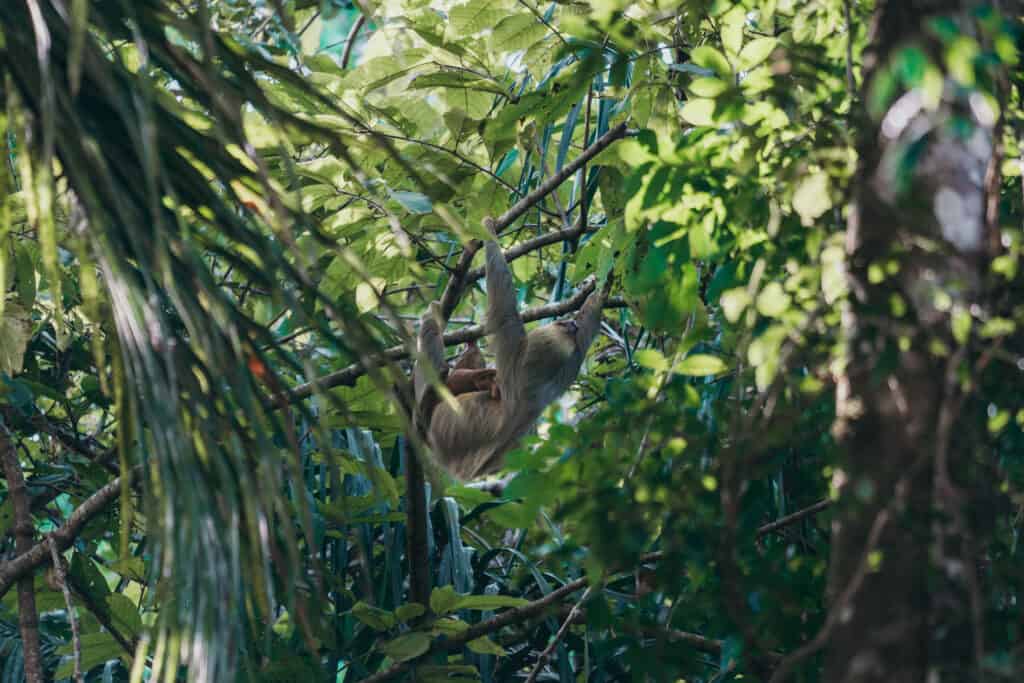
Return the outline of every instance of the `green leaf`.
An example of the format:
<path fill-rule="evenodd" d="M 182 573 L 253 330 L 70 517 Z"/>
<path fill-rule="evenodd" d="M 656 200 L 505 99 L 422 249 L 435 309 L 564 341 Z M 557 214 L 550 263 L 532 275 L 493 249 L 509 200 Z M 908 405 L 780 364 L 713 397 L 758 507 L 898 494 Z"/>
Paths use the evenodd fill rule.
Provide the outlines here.
<path fill-rule="evenodd" d="M 500 595 L 459 595 L 454 606 L 455 610 L 462 609 L 483 610 L 487 611 L 502 608 L 514 608 L 529 604 L 528 600 L 514 596 Z"/>
<path fill-rule="evenodd" d="M 709 233 L 709 231 L 703 223 L 695 225 L 688 231 L 688 238 L 691 258 L 704 260 L 713 256 L 717 251 L 716 246 Z"/>
<path fill-rule="evenodd" d="M 492 493 L 476 488 L 460 485 L 445 488 L 445 495 L 452 497 L 463 506 L 469 508 L 485 503 L 492 502 L 496 499 Z"/>
<path fill-rule="evenodd" d="M 405 512 L 396 511 L 390 512 L 372 514 L 355 516 L 348 520 L 348 524 L 356 525 L 359 524 L 369 524 L 374 525 L 392 522 L 405 522 L 407 517 Z"/>
<path fill-rule="evenodd" d="M 440 587 L 434 588 L 430 597 L 430 607 L 433 612 L 438 615 L 445 615 L 455 610 L 459 597 L 453 586 L 448 585 Z"/>
<path fill-rule="evenodd" d="M 491 35 L 491 44 L 498 52 L 509 52 L 527 49 L 547 36 L 548 30 L 532 13 L 521 13 L 505 17 L 495 26 Z"/>
<path fill-rule="evenodd" d="M 411 632 L 397 637 L 377 646 L 379 650 L 396 661 L 400 662 L 415 658 L 425 653 L 430 647 L 431 639 L 428 634 L 421 632 Z"/>
<path fill-rule="evenodd" d="M 830 194 L 830 181 L 828 175 L 822 171 L 818 171 L 802 179 L 794 192 L 792 203 L 795 211 L 800 215 L 802 223 L 806 226 L 811 225 L 832 206 L 832 200 Z"/>
<path fill-rule="evenodd" d="M 1005 410 L 998 410 L 995 414 L 990 416 L 987 422 L 988 431 L 992 434 L 997 434 L 1005 428 L 1009 422 L 1011 416 L 1009 411 Z"/>
<path fill-rule="evenodd" d="M 408 85 L 409 89 L 445 88 L 469 90 L 474 90 L 508 96 L 507 91 L 499 85 L 492 81 L 484 79 L 479 76 L 465 71 L 457 70 L 453 71 L 442 71 L 420 75 L 414 78 Z"/>
<path fill-rule="evenodd" d="M 1012 320 L 1000 317 L 996 317 L 987 321 L 982 327 L 979 335 L 983 338 L 990 338 L 1006 336 L 1013 334 L 1016 328 L 1016 323 Z"/>
<path fill-rule="evenodd" d="M 495 26 L 506 14 L 500 3 L 493 0 L 472 0 L 465 4 L 453 7 L 449 13 L 449 25 L 452 34 L 464 37 L 478 33 Z"/>
<path fill-rule="evenodd" d="M 758 294 L 756 305 L 758 312 L 767 317 L 779 317 L 789 309 L 791 302 L 791 298 L 784 290 L 781 284 L 775 282 L 771 282 Z"/>
<path fill-rule="evenodd" d="M 742 313 L 751 302 L 751 297 L 745 288 L 733 288 L 722 293 L 720 300 L 723 312 L 729 322 L 736 323 Z"/>
<path fill-rule="evenodd" d="M 633 356 L 639 366 L 662 372 L 667 371 L 669 366 L 667 360 L 660 351 L 653 349 L 643 349 L 636 352 Z"/>
<path fill-rule="evenodd" d="M 379 298 L 378 293 L 374 286 L 368 282 L 359 282 L 356 288 L 355 295 L 355 299 L 357 310 L 361 313 L 365 313 L 376 309 L 379 303 Z"/>
<path fill-rule="evenodd" d="M 434 621 L 431 625 L 431 632 L 435 635 L 443 635 L 450 636 L 459 635 L 469 628 L 469 624 L 461 620 L 454 617 L 442 617 Z"/>
<path fill-rule="evenodd" d="M 694 95 L 701 98 L 714 98 L 727 90 L 729 86 L 727 82 L 719 78 L 706 77 L 696 79 L 689 84 L 688 89 Z"/>
<path fill-rule="evenodd" d="M 846 295 L 848 285 L 845 267 L 845 250 L 841 244 L 831 244 L 822 250 L 821 257 L 822 270 L 821 275 L 821 289 L 827 303 L 831 305 Z"/>
<path fill-rule="evenodd" d="M 143 629 L 143 623 L 140 616 L 139 609 L 131 599 L 121 593 L 111 593 L 106 600 L 114 625 L 122 634 L 132 637 L 139 635 Z"/>
<path fill-rule="evenodd" d="M 720 33 L 722 44 L 726 51 L 731 55 L 735 55 L 740 52 L 743 44 L 743 30 L 746 19 L 746 11 L 741 5 L 737 5 L 723 15 L 720 20 Z"/>
<path fill-rule="evenodd" d="M 391 612 L 378 608 L 372 606 L 363 601 L 359 601 L 353 606 L 351 611 L 352 615 L 371 628 L 380 631 L 385 631 L 394 627 L 397 622 L 395 615 Z"/>
<path fill-rule="evenodd" d="M 951 319 L 951 326 L 954 338 L 958 344 L 962 346 L 966 344 L 969 338 L 972 324 L 972 319 L 970 314 L 966 309 L 961 306 L 957 306 L 953 312 Z"/>
<path fill-rule="evenodd" d="M 433 212 L 433 205 L 429 197 L 419 192 L 407 191 L 392 191 L 390 194 L 392 198 L 399 202 L 408 212 L 415 214 L 427 214 Z"/>
<path fill-rule="evenodd" d="M 739 69 L 743 71 L 748 71 L 757 66 L 770 56 L 778 44 L 778 39 L 771 37 L 763 37 L 754 40 L 745 45 L 739 55 L 738 59 L 739 63 Z"/>
<path fill-rule="evenodd" d="M 124 577 L 138 582 L 143 584 L 147 579 L 147 574 L 144 561 L 141 557 L 131 556 L 119 560 L 109 565 L 110 569 L 120 574 Z"/>
<path fill-rule="evenodd" d="M 404 623 L 417 618 L 425 614 L 426 610 L 425 606 L 418 603 L 407 603 L 395 609 L 394 614 L 399 621 Z"/>
<path fill-rule="evenodd" d="M 786 336 L 786 329 L 781 325 L 776 324 L 769 327 L 763 333 L 753 340 L 748 348 L 748 360 L 755 369 L 755 383 L 760 391 L 766 390 L 774 378 L 779 366 L 779 349 Z"/>
<path fill-rule="evenodd" d="M 683 375 L 696 376 L 708 376 L 722 374 L 728 370 L 728 366 L 720 358 L 706 354 L 694 354 L 684 359 L 676 365 L 675 372 Z"/>
<path fill-rule="evenodd" d="M 495 643 L 487 637 L 483 636 L 467 643 L 467 647 L 473 652 L 477 654 L 487 654 L 499 656 L 503 656 L 507 654 L 506 650 L 496 643 Z"/>
<path fill-rule="evenodd" d="M 87 671 L 108 661 L 118 659 L 124 652 L 119 643 L 108 632 L 99 631 L 83 634 L 80 639 L 81 647 L 81 668 L 83 672 Z M 74 669 L 73 652 L 73 643 L 69 642 L 57 648 L 57 653 L 66 656 L 53 676 L 56 680 L 72 678 Z"/>
<path fill-rule="evenodd" d="M 716 103 L 714 99 L 699 98 L 688 100 L 680 112 L 680 116 L 686 121 L 696 126 L 713 126 L 715 123 L 715 116 Z"/>
<path fill-rule="evenodd" d="M 713 47 L 706 45 L 695 48 L 691 53 L 691 61 L 699 67 L 713 71 L 719 76 L 725 79 L 732 79 L 733 71 L 726 57 L 720 52 Z"/>

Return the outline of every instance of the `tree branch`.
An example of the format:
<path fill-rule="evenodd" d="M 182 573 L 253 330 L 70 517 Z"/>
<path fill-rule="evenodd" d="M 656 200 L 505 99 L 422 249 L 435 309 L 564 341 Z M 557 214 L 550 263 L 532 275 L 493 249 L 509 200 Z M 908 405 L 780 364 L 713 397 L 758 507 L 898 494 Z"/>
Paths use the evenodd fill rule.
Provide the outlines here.
<path fill-rule="evenodd" d="M 544 650 L 539 657 L 533 669 L 527 678 L 526 683 L 535 683 L 539 674 L 549 660 L 555 649 L 565 636 L 569 628 L 573 623 L 577 614 L 580 614 L 581 607 L 589 598 L 593 591 L 593 586 L 588 586 L 582 597 L 571 609 L 558 631 Z"/>
<path fill-rule="evenodd" d="M 831 505 L 831 499 L 824 499 L 812 505 L 759 527 L 756 533 L 758 537 L 766 535 L 798 521 L 806 517 L 826 509 Z"/>
<path fill-rule="evenodd" d="M 523 606 L 507 610 L 488 620 L 472 625 L 462 632 L 448 637 L 442 641 L 436 641 L 428 651 L 419 657 L 396 664 L 376 674 L 363 679 L 362 683 L 382 683 L 408 670 L 416 663 L 436 650 L 443 649 L 450 651 L 458 649 L 471 641 L 495 632 L 507 626 L 525 621 L 539 615 L 568 595 L 587 587 L 589 581 L 584 577 L 571 582 L 553 591 L 542 598 Z"/>
<path fill-rule="evenodd" d="M 130 640 L 126 638 L 112 620 L 109 607 L 94 600 L 87 587 L 83 585 L 72 576 L 67 577 L 72 589 L 81 601 L 85 609 L 89 611 L 122 648 L 129 657 L 133 657 L 136 653 L 138 639 L 133 636 Z"/>
<path fill-rule="evenodd" d="M 346 43 L 343 54 L 340 67 L 343 70 L 347 69 L 356 40 L 360 31 L 366 22 L 366 17 L 361 12 L 360 15 L 352 27 L 346 39 Z"/>
<path fill-rule="evenodd" d="M 97 515 L 109 504 L 118 498 L 121 488 L 121 476 L 110 481 L 76 508 L 65 523 L 51 534 L 59 550 L 63 551 L 70 547 L 85 525 Z M 50 561 L 50 554 L 48 541 L 33 545 L 27 552 L 21 553 L 13 560 L 0 564 L 0 598 L 4 595 L 16 581 L 27 575 L 31 576 L 32 571 Z M 132 474 L 140 472 L 141 468 L 137 467 L 132 470 Z"/>
<path fill-rule="evenodd" d="M 623 123 L 611 129 L 587 148 L 576 158 L 542 183 L 532 192 L 517 202 L 493 222 L 494 233 L 498 235 L 541 200 L 556 189 L 589 161 L 617 140 L 625 136 L 628 131 L 627 124 Z M 481 245 L 479 241 L 473 241 L 466 245 L 441 298 L 442 313 L 446 321 L 450 317 L 460 298 L 467 280 L 466 275 L 476 252 Z"/>
<path fill-rule="evenodd" d="M 545 233 L 536 237 L 518 243 L 503 252 L 507 263 L 510 262 L 526 254 L 537 250 L 545 246 L 577 238 L 585 232 L 579 225 L 571 228 Z M 463 286 L 470 284 L 484 277 L 486 270 L 482 266 L 468 271 L 464 276 Z"/>
<path fill-rule="evenodd" d="M 576 158 L 493 221 L 494 232 L 499 234 L 527 211 L 615 141 L 624 137 L 628 132 L 627 124 L 623 123 L 605 133 Z M 466 284 L 483 277 L 483 269 L 469 270 L 473 257 L 481 245 L 477 240 L 466 245 L 440 299 L 445 320 L 450 318 Z M 357 362 L 347 367 L 296 387 L 288 393 L 288 402 L 297 402 L 312 395 L 316 389 L 324 390 L 340 386 L 352 386 L 367 370 L 367 363 Z M 507 259 L 511 260 L 531 251 L 562 240 L 576 237 L 587 227 L 580 226 L 547 234 L 524 242 L 508 250 Z M 571 298 L 561 302 L 524 311 L 522 317 L 525 322 L 561 315 L 578 309 L 586 298 L 579 292 Z M 377 366 L 408 358 L 408 351 L 404 344 L 387 349 L 370 359 L 370 365 Z M 477 325 L 444 336 L 445 345 L 452 345 L 484 337 L 484 327 Z M 620 299 L 613 298 L 606 302 L 605 307 L 624 307 L 625 303 Z"/>
<path fill-rule="evenodd" d="M 290 403 L 299 401 L 312 395 L 316 389 L 325 390 L 340 386 L 353 386 L 358 378 L 367 372 L 367 367 L 360 361 L 311 382 L 296 386 L 288 394 L 287 399 Z M 581 289 L 569 299 L 524 310 L 521 317 L 524 323 L 562 315 L 579 309 L 593 287 Z M 473 325 L 445 335 L 443 339 L 446 346 L 451 346 L 482 338 L 486 333 L 483 325 Z M 409 354 L 407 347 L 400 345 L 389 348 L 370 359 L 372 366 L 378 366 L 408 358 Z M 627 304 L 622 297 L 610 297 L 605 303 L 605 308 L 624 308 Z"/>
<path fill-rule="evenodd" d="M 73 672 L 75 683 L 84 683 L 81 667 L 81 657 L 82 653 L 79 627 L 62 559 L 52 536 L 48 536 L 46 541 L 49 547 L 54 570 L 54 574 L 64 597 L 66 609 L 72 635 L 73 659 Z"/>
<path fill-rule="evenodd" d="M 487 620 L 471 625 L 464 631 L 440 640 L 435 640 L 428 651 L 416 658 L 395 664 L 387 669 L 364 679 L 361 683 L 380 683 L 402 673 L 412 667 L 415 663 L 428 657 L 433 653 L 443 649 L 450 651 L 458 649 L 470 641 L 492 634 L 505 627 L 524 622 L 544 614 L 547 609 L 553 606 L 563 598 L 589 586 L 588 577 L 582 577 L 566 584 L 537 600 L 522 606 L 509 609 Z M 664 553 L 660 551 L 644 554 L 640 559 L 640 564 L 661 561 L 664 557 Z"/>

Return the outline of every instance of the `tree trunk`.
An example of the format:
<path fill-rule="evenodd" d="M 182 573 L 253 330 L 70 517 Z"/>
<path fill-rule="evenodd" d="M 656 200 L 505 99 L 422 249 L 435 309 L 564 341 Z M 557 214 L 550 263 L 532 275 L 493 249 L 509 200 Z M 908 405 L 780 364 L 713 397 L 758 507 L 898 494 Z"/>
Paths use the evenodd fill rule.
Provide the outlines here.
<path fill-rule="evenodd" d="M 835 511 L 829 591 L 835 616 L 826 657 L 824 680 L 833 683 L 919 683 L 946 669 L 950 659 L 978 661 L 982 647 L 979 632 L 957 640 L 961 650 L 952 652 L 940 641 L 935 578 L 950 569 L 948 558 L 971 565 L 974 558 L 963 556 L 971 546 L 962 514 L 963 502 L 952 477 L 960 450 L 952 439 L 962 397 L 956 372 L 966 357 L 965 337 L 951 332 L 951 319 L 969 320 L 972 304 L 978 301 L 995 231 L 986 210 L 987 175 L 993 173 L 996 116 L 974 91 L 954 85 L 945 71 L 944 48 L 928 23 L 940 16 L 955 22 L 964 36 L 975 35 L 966 9 L 973 3 L 931 0 L 890 0 L 879 2 L 872 31 L 872 47 L 865 57 L 862 102 L 874 104 L 877 116 L 863 125 L 858 147 L 860 161 L 856 195 L 848 227 L 847 253 L 851 296 L 844 318 L 848 364 L 838 384 L 835 432 L 846 456 L 834 476 L 840 499 Z M 879 83 L 895 74 L 913 46 L 944 74 L 945 85 L 939 98 L 922 83 L 894 93 L 888 101 L 879 104 Z"/>
<path fill-rule="evenodd" d="M 13 506 L 16 557 L 26 553 L 33 548 L 34 527 L 31 518 L 29 497 L 15 448 L 5 431 L 0 431 L 0 457 L 7 482 L 9 495 Z M 24 675 L 26 683 L 44 683 L 44 672 L 41 656 L 38 615 L 35 602 L 34 589 L 34 572 L 28 572 L 17 582 L 19 628 L 22 641 Z"/>

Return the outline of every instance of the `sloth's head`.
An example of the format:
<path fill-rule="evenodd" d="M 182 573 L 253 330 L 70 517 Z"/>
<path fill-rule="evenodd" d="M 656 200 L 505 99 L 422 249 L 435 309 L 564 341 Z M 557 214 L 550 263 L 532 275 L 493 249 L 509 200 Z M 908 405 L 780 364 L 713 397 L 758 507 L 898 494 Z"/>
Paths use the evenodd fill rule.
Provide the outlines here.
<path fill-rule="evenodd" d="M 533 330 L 529 333 L 527 346 L 528 364 L 535 372 L 551 375 L 561 373 L 565 368 L 572 367 L 574 372 L 578 367 L 574 361 L 582 358 L 582 351 L 578 345 L 579 329 L 577 322 L 571 318 L 548 324 Z M 548 379 L 555 379 L 552 375 Z"/>

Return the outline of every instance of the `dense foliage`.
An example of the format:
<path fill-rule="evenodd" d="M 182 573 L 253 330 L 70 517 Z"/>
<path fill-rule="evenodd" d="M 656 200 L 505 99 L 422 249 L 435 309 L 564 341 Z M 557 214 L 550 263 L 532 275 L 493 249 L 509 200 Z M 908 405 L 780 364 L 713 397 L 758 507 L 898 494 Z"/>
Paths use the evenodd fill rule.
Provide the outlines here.
<path fill-rule="evenodd" d="M 243 0 L 9 0 L 0 18 L 0 87 L 6 163 L 0 181 L 0 447 L 6 460 L 0 516 L 0 681 L 34 680 L 23 640 L 31 601 L 46 679 L 146 680 L 382 680 L 412 675 L 423 680 L 765 680 L 782 671 L 800 681 L 832 680 L 824 663 L 840 596 L 856 605 L 901 547 L 875 537 L 859 546 L 850 587 L 829 585 L 834 502 L 870 505 L 891 495 L 867 484 L 843 488 L 851 452 L 842 390 L 869 326 L 887 330 L 868 371 L 883 409 L 891 403 L 916 425 L 913 407 L 936 400 L 923 385 L 892 386 L 919 345 L 947 371 L 956 409 L 943 402 L 919 433 L 939 484 L 915 538 L 955 597 L 923 610 L 955 681 L 1019 679 L 1022 569 L 1017 552 L 1024 469 L 1021 135 L 1020 15 L 980 2 L 887 26 L 914 26 L 905 37 L 868 35 L 885 4 L 859 0 L 694 0 L 638 2 Z M 574 390 L 547 410 L 536 433 L 510 455 L 498 491 L 448 478 L 428 461 L 428 568 L 410 561 L 405 473 L 415 437 L 403 406 L 415 322 L 453 277 L 466 280 L 448 329 L 476 339 L 486 306 L 480 262 L 459 263 L 487 216 L 498 217 L 524 309 L 553 304 L 572 311 L 577 288 L 612 283 L 603 328 Z M 991 250 L 968 261 L 982 273 L 975 283 L 945 241 L 913 236 L 862 268 L 885 302 L 871 311 L 849 289 L 850 222 L 870 192 L 899 194 L 894 216 L 926 195 L 916 182 L 944 133 L 966 141 L 980 129 L 996 131 L 984 188 Z M 429 606 L 410 601 L 410 574 L 430 572 Z M 923 283 L 955 261 L 958 275 L 924 291 Z M 878 156 L 891 187 L 863 171 Z M 919 249 L 932 260 L 905 281 Z M 530 195 L 561 173 L 566 180 L 542 196 Z M 867 525 L 895 514 L 884 501 Z M 942 209 L 970 216 L 966 198 Z M 927 114 L 940 122 L 905 136 Z M 957 534 L 935 531 L 950 518 Z"/>

